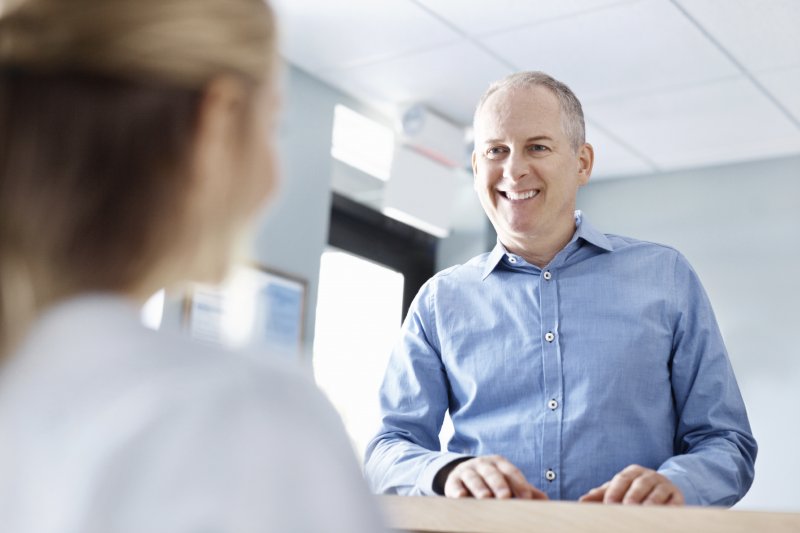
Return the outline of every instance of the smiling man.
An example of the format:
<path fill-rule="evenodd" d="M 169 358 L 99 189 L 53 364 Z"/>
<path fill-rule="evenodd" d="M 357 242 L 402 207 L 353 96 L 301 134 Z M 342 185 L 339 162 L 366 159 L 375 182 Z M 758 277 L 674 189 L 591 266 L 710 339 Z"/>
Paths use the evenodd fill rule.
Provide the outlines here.
<path fill-rule="evenodd" d="M 590 178 L 594 157 L 593 147 L 586 143 L 581 104 L 566 85 L 541 72 L 522 72 L 494 83 L 479 102 L 475 115 L 474 186 L 499 239 L 493 251 L 437 274 L 421 289 L 408 314 L 381 388 L 382 425 L 366 451 L 366 473 L 375 492 L 459 497 L 561 499 L 614 503 L 731 505 L 744 496 L 752 482 L 757 448 L 750 430 L 745 408 L 711 306 L 698 278 L 684 257 L 673 248 L 599 232 L 575 209 L 577 192 Z M 447 451 L 440 451 L 438 435 L 448 409 L 455 429 Z"/>

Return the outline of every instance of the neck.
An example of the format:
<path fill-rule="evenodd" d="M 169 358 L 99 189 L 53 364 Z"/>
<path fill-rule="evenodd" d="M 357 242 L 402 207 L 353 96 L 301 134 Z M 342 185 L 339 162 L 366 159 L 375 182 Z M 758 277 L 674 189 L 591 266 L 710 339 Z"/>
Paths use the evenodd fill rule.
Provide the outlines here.
<path fill-rule="evenodd" d="M 541 268 L 547 266 L 553 259 L 570 241 L 576 230 L 575 220 L 571 217 L 567 223 L 560 224 L 557 229 L 538 232 L 533 234 L 517 235 L 501 238 L 502 243 L 508 251 L 522 257 L 527 262 Z"/>

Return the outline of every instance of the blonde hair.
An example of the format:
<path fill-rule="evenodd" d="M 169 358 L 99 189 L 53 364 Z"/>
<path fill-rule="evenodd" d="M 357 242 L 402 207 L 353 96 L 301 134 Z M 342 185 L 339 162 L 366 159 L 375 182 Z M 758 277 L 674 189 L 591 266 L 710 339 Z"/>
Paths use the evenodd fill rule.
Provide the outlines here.
<path fill-rule="evenodd" d="M 270 81 L 276 59 L 274 19 L 264 0 L 24 0 L 0 17 L 0 355 L 7 353 L 42 309 L 60 298 L 80 292 L 102 290 L 125 291 L 146 277 L 178 238 L 175 220 L 185 210 L 188 181 L 188 161 L 202 96 L 209 83 L 221 75 L 232 75 L 253 87 Z"/>

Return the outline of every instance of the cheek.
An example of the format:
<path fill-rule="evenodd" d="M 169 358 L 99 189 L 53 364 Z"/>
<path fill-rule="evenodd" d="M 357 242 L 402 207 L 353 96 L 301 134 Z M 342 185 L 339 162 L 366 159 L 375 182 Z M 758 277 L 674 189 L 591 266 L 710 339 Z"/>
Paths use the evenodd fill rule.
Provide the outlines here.
<path fill-rule="evenodd" d="M 260 208 L 274 193 L 277 177 L 277 169 L 272 136 L 263 131 L 257 131 L 251 140 L 250 157 L 248 157 L 248 167 L 245 173 L 245 181 L 242 185 L 242 203 L 246 206 L 248 211 Z"/>
<path fill-rule="evenodd" d="M 266 201 L 272 197 L 276 188 L 278 180 L 278 167 L 275 155 L 275 151 L 272 142 L 270 138 L 262 150 L 261 165 L 261 171 L 257 178 L 260 185 L 259 197 L 262 203 Z"/>
<path fill-rule="evenodd" d="M 477 191 L 484 192 L 488 189 L 493 190 L 497 179 L 495 176 L 496 170 L 491 165 L 479 164 L 474 171 L 474 186 Z"/>

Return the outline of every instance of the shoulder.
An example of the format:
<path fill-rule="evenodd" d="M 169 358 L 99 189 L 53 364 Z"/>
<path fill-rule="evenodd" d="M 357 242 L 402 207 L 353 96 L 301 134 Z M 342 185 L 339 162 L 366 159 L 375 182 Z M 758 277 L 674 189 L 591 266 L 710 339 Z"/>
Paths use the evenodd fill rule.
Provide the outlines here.
<path fill-rule="evenodd" d="M 27 413 L 37 420 L 46 413 L 58 413 L 87 422 L 81 427 L 91 427 L 94 421 L 116 432 L 114 419 L 127 417 L 144 427 L 148 422 L 190 411 L 201 414 L 194 406 L 237 405 L 252 404 L 265 411 L 287 399 L 304 398 L 290 404 L 282 411 L 293 411 L 318 404 L 318 396 L 309 378 L 289 364 L 271 359 L 268 353 L 250 356 L 195 342 L 179 332 L 151 331 L 141 326 L 137 312 L 124 302 L 107 298 L 86 298 L 63 304 L 42 316 L 18 351 L 12 357 L 12 366 L 3 374 L 5 398 L 25 399 L 14 403 L 14 411 Z M 64 431 L 65 435 L 76 434 L 80 427 L 59 424 L 57 415 L 55 420 L 41 420 L 55 431 Z M 209 407 L 207 416 L 213 416 L 214 409 Z M 125 431 L 135 431 L 132 422 Z"/>
<path fill-rule="evenodd" d="M 325 402 L 306 371 L 297 363 L 279 359 L 268 353 L 251 353 L 225 350 L 212 346 L 202 345 L 179 335 L 162 334 L 151 340 L 154 349 L 150 352 L 154 382 L 159 383 L 165 394 L 179 404 L 216 403 L 222 402 L 240 408 L 250 407 L 262 411 L 266 416 L 282 418 L 327 413 Z"/>
<path fill-rule="evenodd" d="M 49 318 L 31 336 L 27 346 L 15 355 L 18 371 L 4 376 L 14 387 L 0 390 L 0 430 L 15 440 L 0 439 L 17 472 L 44 471 L 70 471 L 62 480 L 48 480 L 47 493 L 60 501 L 102 501 L 104 505 L 92 509 L 91 522 L 117 524 L 128 519 L 146 524 L 165 501 L 178 502 L 172 521 L 193 520 L 192 510 L 199 508 L 222 523 L 230 517 L 253 524 L 253 529 L 273 522 L 279 530 L 289 530 L 292 523 L 308 524 L 303 530 L 324 530 L 322 519 L 302 510 L 310 506 L 345 525 L 335 531 L 366 531 L 372 511 L 358 475 L 358 467 L 338 416 L 303 370 L 290 363 L 268 359 L 270 354 L 258 354 L 261 359 L 198 344 L 179 334 L 149 331 L 138 325 L 137 316 L 124 309 L 117 313 L 109 305 L 87 312 L 72 309 Z M 10 472 L 0 489 L 14 485 L 14 474 Z M 38 480 L 30 478 L 33 492 L 41 488 Z M 331 485 L 343 489 L 331 495 Z"/>
<path fill-rule="evenodd" d="M 488 252 L 474 257 L 465 263 L 452 266 L 438 272 L 429 280 L 428 284 L 435 286 L 448 283 L 457 282 L 471 282 L 480 281 L 487 261 L 491 253 Z"/>
<path fill-rule="evenodd" d="M 665 257 L 675 257 L 680 256 L 680 251 L 671 246 L 660 243 L 613 234 L 604 234 L 612 245 L 614 252 L 620 252 L 636 254 L 644 254 L 661 255 Z"/>
<path fill-rule="evenodd" d="M 425 314 L 436 306 L 436 302 L 443 300 L 448 301 L 452 298 L 457 298 L 464 293 L 466 287 L 473 286 L 481 282 L 484 270 L 489 253 L 485 253 L 474 257 L 465 263 L 449 267 L 438 272 L 425 282 L 418 292 L 412 304 L 413 309 Z"/>
<path fill-rule="evenodd" d="M 641 266 L 646 267 L 656 267 L 662 273 L 666 270 L 670 271 L 680 266 L 690 268 L 688 261 L 682 253 L 672 246 L 660 243 L 613 234 L 605 234 L 613 248 L 613 252 L 609 254 L 604 254 L 609 260 L 618 263 L 624 262 L 633 267 Z"/>

